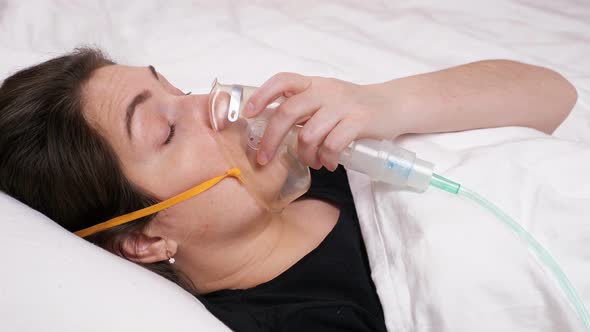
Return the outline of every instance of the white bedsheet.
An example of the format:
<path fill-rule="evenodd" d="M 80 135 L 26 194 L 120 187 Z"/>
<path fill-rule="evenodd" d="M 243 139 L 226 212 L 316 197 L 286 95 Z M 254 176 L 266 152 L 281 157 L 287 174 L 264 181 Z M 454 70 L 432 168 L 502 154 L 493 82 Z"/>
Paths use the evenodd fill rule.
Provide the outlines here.
<path fill-rule="evenodd" d="M 376 82 L 487 58 L 506 58 L 547 66 L 560 72 L 576 86 L 580 97 L 574 111 L 555 134 L 559 141 L 529 130 L 512 128 L 408 138 L 401 143 L 437 165 L 437 171 L 468 186 L 495 202 L 532 231 L 557 258 L 590 306 L 589 263 L 590 178 L 586 173 L 590 166 L 590 5 L 586 0 L 410 1 L 174 1 L 9 1 L 0 2 L 0 77 L 83 44 L 97 44 L 120 62 L 138 65 L 152 64 L 180 88 L 205 93 L 216 75 L 221 81 L 257 85 L 276 72 L 287 71 L 335 77 L 360 83 Z M 378 290 L 391 331 L 563 331 L 575 328 L 575 321 L 557 293 L 519 243 L 481 209 L 433 189 L 424 194 L 390 192 L 381 186 L 372 186 L 362 176 L 350 176 Z"/>

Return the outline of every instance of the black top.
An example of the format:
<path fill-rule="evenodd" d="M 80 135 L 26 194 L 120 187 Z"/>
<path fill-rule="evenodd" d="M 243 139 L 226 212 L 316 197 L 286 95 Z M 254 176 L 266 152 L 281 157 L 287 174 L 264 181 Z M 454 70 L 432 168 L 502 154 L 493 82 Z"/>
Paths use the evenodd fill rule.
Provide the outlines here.
<path fill-rule="evenodd" d="M 222 290 L 204 295 L 201 300 L 212 313 L 234 331 L 386 331 L 382 309 L 370 276 L 370 270 L 354 204 L 345 171 L 341 166 L 333 173 L 323 169 L 316 171 L 312 170 L 312 180 L 310 190 L 302 197 L 311 197 L 328 201 L 339 207 L 340 213 L 337 223 L 327 236 L 318 246 L 287 270 L 272 280 L 249 289 L 241 290 Z"/>

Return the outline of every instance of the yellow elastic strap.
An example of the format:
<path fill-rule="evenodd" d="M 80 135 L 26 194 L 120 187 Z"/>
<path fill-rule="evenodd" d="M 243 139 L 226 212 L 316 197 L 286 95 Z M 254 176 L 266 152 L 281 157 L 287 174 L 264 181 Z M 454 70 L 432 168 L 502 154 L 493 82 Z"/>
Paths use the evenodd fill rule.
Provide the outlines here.
<path fill-rule="evenodd" d="M 132 221 L 160 211 L 193 197 L 207 190 L 228 176 L 235 178 L 242 182 L 239 168 L 232 168 L 223 175 L 208 180 L 190 189 L 164 201 L 142 209 L 126 214 L 78 231 L 74 233 L 81 237 L 85 237 L 100 231 Z"/>

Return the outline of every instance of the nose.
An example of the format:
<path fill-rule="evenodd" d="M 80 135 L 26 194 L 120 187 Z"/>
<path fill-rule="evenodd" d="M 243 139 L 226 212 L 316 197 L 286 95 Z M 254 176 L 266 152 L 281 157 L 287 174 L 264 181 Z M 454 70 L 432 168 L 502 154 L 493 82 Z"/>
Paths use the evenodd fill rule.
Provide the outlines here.
<path fill-rule="evenodd" d="M 180 118 L 185 118 L 185 120 L 191 120 L 195 122 L 195 125 L 209 129 L 211 128 L 209 123 L 208 112 L 209 107 L 208 102 L 209 96 L 206 94 L 195 94 L 181 97 L 179 101 L 179 109 L 183 111 L 179 115 Z M 190 117 L 191 119 L 186 118 Z"/>

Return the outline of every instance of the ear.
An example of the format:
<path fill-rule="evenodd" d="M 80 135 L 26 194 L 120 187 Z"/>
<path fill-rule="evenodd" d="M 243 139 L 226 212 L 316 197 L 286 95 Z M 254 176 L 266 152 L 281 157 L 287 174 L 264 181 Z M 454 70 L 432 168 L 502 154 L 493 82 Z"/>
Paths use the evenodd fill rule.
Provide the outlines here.
<path fill-rule="evenodd" d="M 176 253 L 177 249 L 177 245 L 176 241 L 164 239 L 160 237 L 151 237 L 141 233 L 127 236 L 122 243 L 122 248 L 123 252 L 128 259 L 140 263 L 153 263 L 168 260 L 168 256 L 173 257 Z"/>

